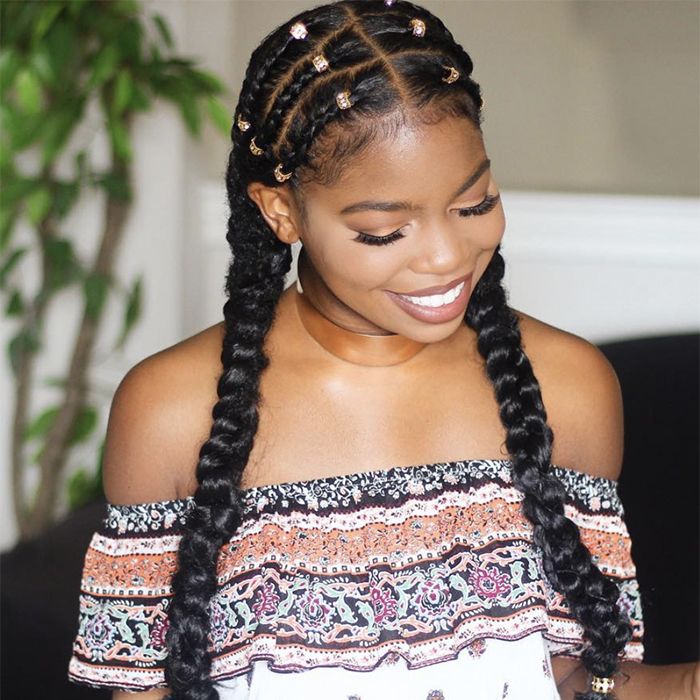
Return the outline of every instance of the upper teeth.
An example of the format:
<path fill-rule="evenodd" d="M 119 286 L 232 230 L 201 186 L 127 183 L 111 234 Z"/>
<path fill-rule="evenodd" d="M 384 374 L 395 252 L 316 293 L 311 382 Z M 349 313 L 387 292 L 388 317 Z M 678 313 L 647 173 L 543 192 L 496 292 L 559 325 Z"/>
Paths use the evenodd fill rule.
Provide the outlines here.
<path fill-rule="evenodd" d="M 419 296 L 399 295 L 415 304 L 423 306 L 438 307 L 451 303 L 457 298 L 463 289 L 465 282 L 462 282 L 451 290 L 446 293 L 441 295 Z"/>

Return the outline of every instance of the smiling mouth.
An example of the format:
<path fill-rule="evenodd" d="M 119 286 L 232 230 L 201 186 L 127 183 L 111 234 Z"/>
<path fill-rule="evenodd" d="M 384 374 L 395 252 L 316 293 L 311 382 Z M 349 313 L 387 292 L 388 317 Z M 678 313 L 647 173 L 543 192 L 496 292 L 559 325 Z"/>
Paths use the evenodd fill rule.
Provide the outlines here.
<path fill-rule="evenodd" d="M 402 298 L 416 305 L 433 308 L 438 308 L 453 303 L 463 290 L 466 282 L 462 281 L 446 293 L 442 294 L 415 296 L 403 294 L 397 294 Z"/>

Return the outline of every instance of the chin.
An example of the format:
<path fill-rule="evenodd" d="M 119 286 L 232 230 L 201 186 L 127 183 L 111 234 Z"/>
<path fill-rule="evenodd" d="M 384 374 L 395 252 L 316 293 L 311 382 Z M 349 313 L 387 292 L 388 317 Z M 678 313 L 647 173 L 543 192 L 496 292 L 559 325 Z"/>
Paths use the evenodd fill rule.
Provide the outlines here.
<path fill-rule="evenodd" d="M 417 341 L 427 343 L 437 343 L 446 340 L 456 333 L 464 323 L 463 315 L 448 322 L 438 323 L 432 323 L 417 321 L 400 333 L 405 336 Z"/>

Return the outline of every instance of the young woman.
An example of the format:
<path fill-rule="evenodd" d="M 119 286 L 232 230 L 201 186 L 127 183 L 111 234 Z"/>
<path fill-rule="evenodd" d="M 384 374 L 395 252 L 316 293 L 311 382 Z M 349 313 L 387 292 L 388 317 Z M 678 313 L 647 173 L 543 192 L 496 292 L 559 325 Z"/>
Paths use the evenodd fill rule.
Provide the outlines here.
<path fill-rule="evenodd" d="M 438 18 L 412 2 L 344 0 L 302 12 L 269 34 L 252 55 L 235 113 L 228 172 L 230 266 L 223 322 L 140 362 L 122 381 L 112 402 L 104 467 L 107 514 L 86 555 L 79 627 L 68 672 L 73 682 L 114 689 L 114 698 L 280 698 L 452 700 L 457 698 L 527 700 L 692 698 L 693 666 L 643 667 L 641 608 L 630 544 L 616 487 L 622 456 L 622 405 L 617 377 L 601 353 L 588 342 L 509 307 L 503 284 L 504 211 L 481 131 L 481 100 L 469 57 Z M 296 241 L 301 241 L 297 283 L 284 288 Z"/>

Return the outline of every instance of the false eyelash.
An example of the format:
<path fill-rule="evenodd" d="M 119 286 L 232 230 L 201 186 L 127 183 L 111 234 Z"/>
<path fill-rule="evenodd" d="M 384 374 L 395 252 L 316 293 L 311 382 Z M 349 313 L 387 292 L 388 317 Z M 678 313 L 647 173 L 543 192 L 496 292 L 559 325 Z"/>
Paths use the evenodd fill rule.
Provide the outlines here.
<path fill-rule="evenodd" d="M 478 204 L 472 207 L 464 208 L 458 210 L 459 215 L 464 217 L 484 215 L 493 209 L 500 198 L 500 194 L 488 195 Z M 357 241 L 371 245 L 387 245 L 395 242 L 405 236 L 398 230 L 384 236 L 373 236 L 359 231 L 356 238 Z"/>
<path fill-rule="evenodd" d="M 371 245 L 386 245 L 394 242 L 404 237 L 404 235 L 398 230 L 387 235 L 379 237 L 366 234 L 359 231 L 355 240 Z"/>
<path fill-rule="evenodd" d="M 482 215 L 487 213 L 492 210 L 500 199 L 500 194 L 492 195 L 487 194 L 483 201 L 473 207 L 465 208 L 458 210 L 460 216 L 467 216 Z"/>

